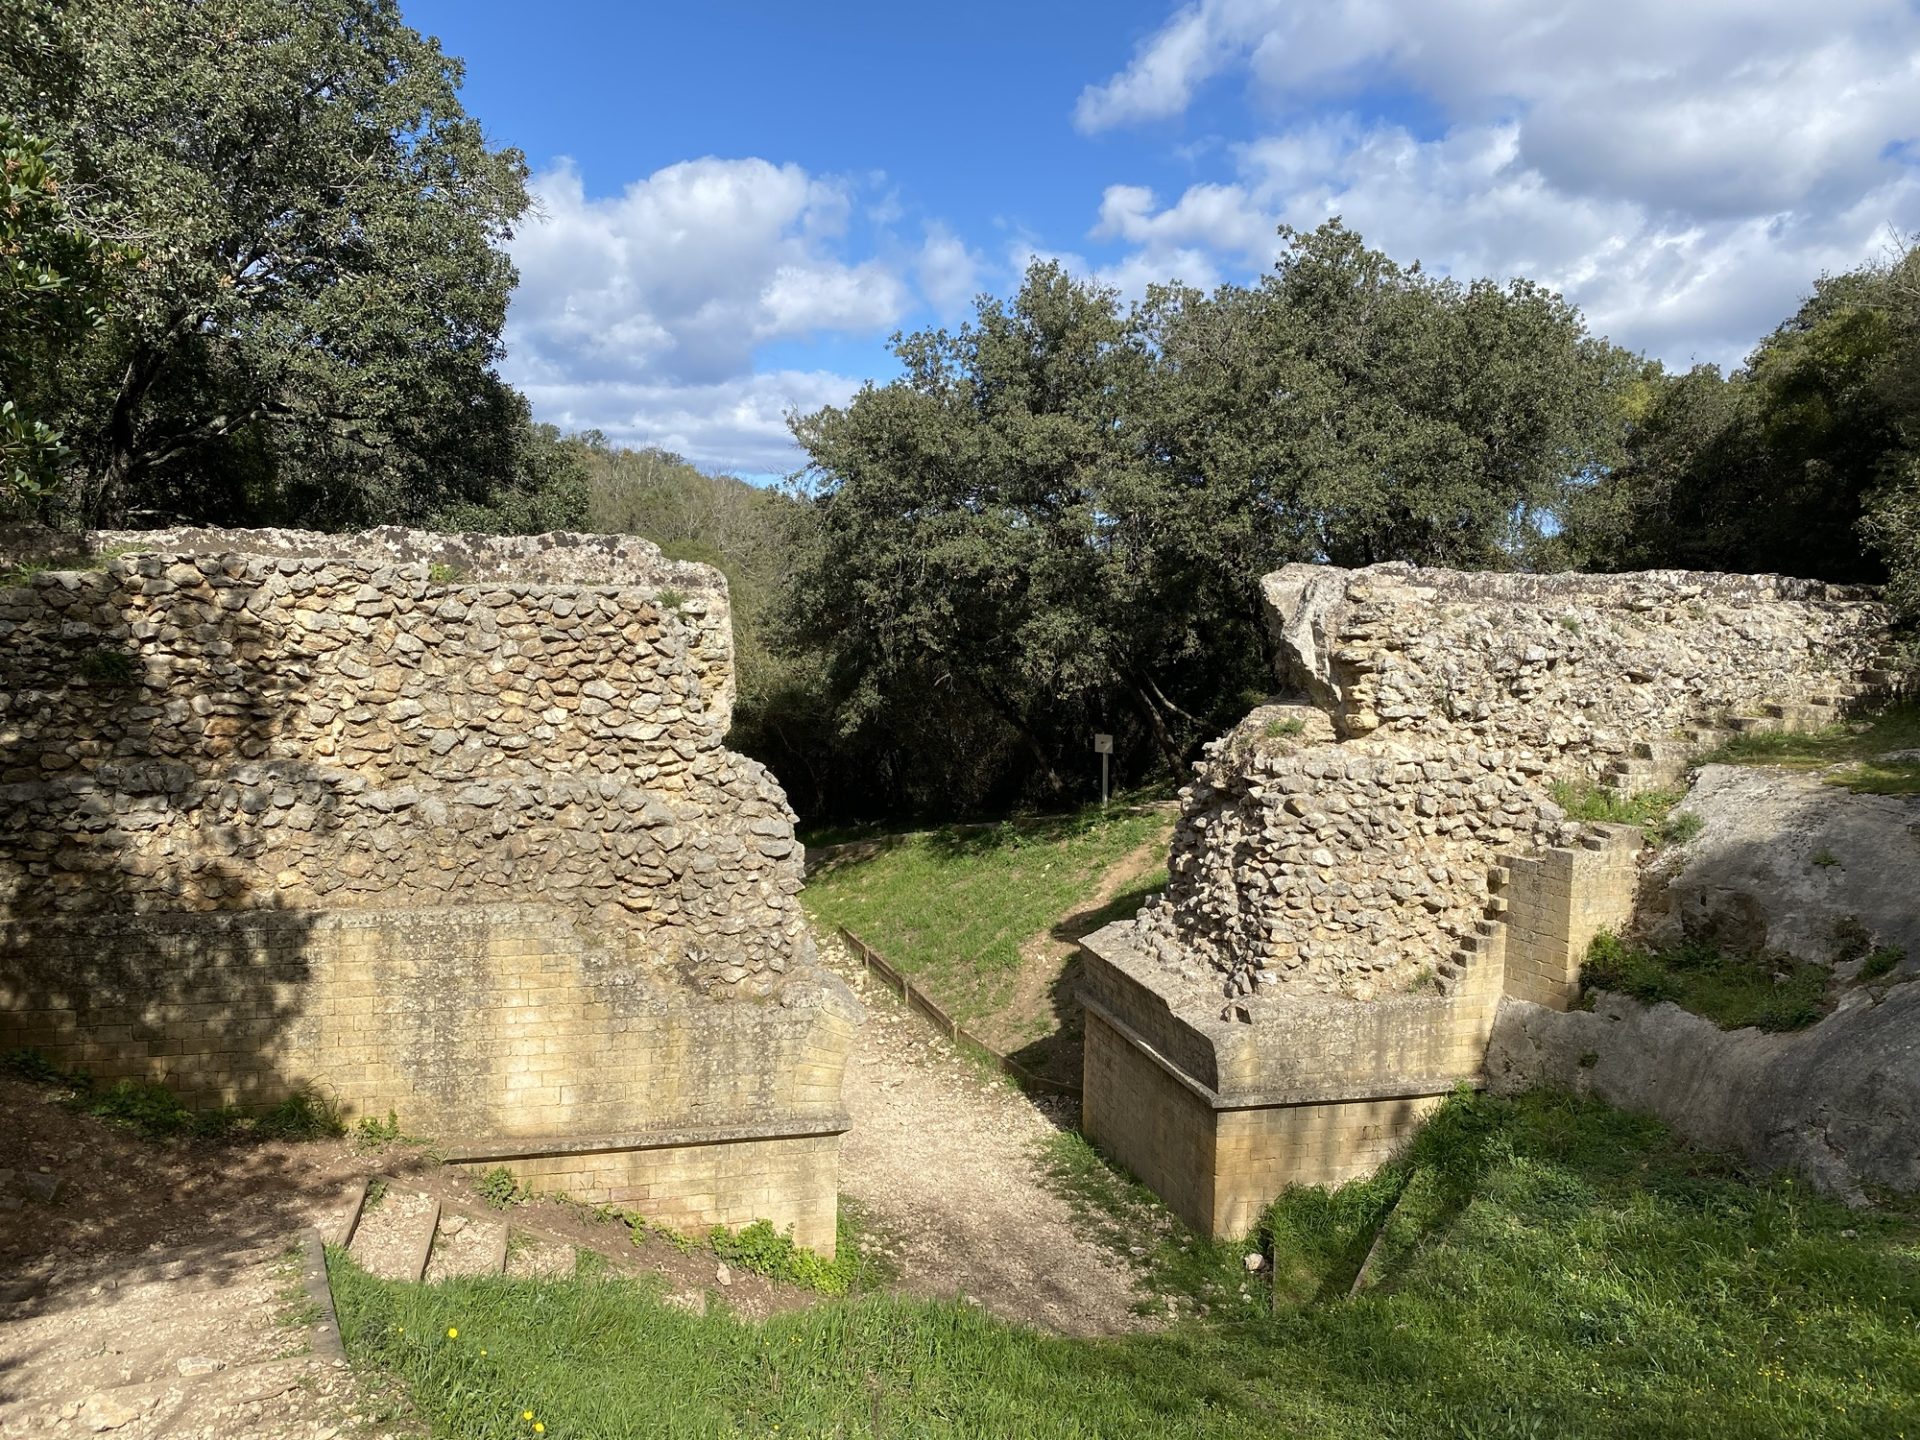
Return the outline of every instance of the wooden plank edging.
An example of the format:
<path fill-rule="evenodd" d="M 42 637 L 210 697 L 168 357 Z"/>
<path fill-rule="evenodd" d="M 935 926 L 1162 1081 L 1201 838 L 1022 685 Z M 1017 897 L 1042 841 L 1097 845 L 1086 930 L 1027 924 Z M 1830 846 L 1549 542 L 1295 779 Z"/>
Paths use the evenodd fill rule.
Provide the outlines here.
<path fill-rule="evenodd" d="M 906 1003 L 909 1009 L 918 1012 L 957 1045 L 979 1052 L 1004 1074 L 1028 1091 L 1078 1098 L 1084 1093 L 1082 1086 L 1038 1074 L 998 1051 L 959 1024 L 934 998 L 908 980 L 904 974 L 843 924 L 836 927 L 837 934 L 861 960 L 870 973 L 875 974 Z"/>

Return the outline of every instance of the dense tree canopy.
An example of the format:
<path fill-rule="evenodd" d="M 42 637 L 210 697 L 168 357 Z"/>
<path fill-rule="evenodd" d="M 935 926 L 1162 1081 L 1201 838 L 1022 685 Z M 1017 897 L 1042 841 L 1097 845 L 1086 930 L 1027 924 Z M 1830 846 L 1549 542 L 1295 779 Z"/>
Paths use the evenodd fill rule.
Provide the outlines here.
<path fill-rule="evenodd" d="M 402 23 L 393 0 L 166 0 L 65 0 L 17 9 L 5 27 L 0 106 L 47 142 L 73 219 L 91 237 L 138 247 L 106 322 L 65 356 L 56 380 L 72 462 L 62 503 L 73 518 L 95 523 L 141 509 L 185 516 L 293 517 L 322 524 L 429 516 L 450 503 L 485 501 L 525 480 L 531 441 L 524 405 L 493 373 L 513 270 L 499 246 L 527 205 L 521 156 L 490 147 L 458 101 L 459 65 Z"/>
<path fill-rule="evenodd" d="M 118 247 L 104 246 L 75 224 L 45 154 L 45 143 L 27 135 L 9 118 L 0 114 L 0 515 L 33 503 L 54 485 L 67 452 L 61 433 L 48 417 L 61 408 L 50 378 L 59 372 L 73 347 L 104 320 L 104 308 L 117 269 L 132 258 Z"/>
<path fill-rule="evenodd" d="M 506 532 L 591 527 L 636 532 L 728 573 L 741 671 L 734 743 L 770 762 L 810 813 L 958 812 L 1087 790 L 1093 731 L 1115 732 L 1122 777 L 1174 773 L 1272 682 L 1255 578 L 1289 560 L 1500 568 L 1685 566 L 1877 581 L 1920 621 L 1920 260 L 1910 251 L 1816 283 L 1806 302 L 1729 377 L 1708 366 L 1676 374 L 1588 335 L 1575 308 L 1529 281 L 1460 283 L 1397 264 L 1336 221 L 1285 241 L 1273 272 L 1251 286 L 1155 287 L 1136 305 L 1046 262 L 960 327 L 894 337 L 901 375 L 793 423 L 809 468 L 791 494 L 702 474 L 675 456 L 541 426 L 495 369 L 513 271 L 502 246 L 528 205 L 522 157 L 490 146 L 459 103 L 460 65 L 403 23 L 393 0 L 17 0 L 0 20 L 0 515 L 69 524 L 178 519 L 339 527 L 393 521 Z"/>
<path fill-rule="evenodd" d="M 1056 792 L 1095 729 L 1117 731 L 1170 768 L 1267 681 L 1253 579 L 1293 558 L 1363 564 L 1387 558 L 1476 566 L 1521 564 L 1572 479 L 1609 460 L 1617 433 L 1616 381 L 1628 368 L 1614 348 L 1588 338 L 1571 306 L 1527 283 L 1459 285 L 1400 268 L 1335 222 L 1294 236 L 1273 275 L 1255 288 L 1161 289 L 1127 312 L 1114 294 L 1037 263 L 1010 301 L 984 300 L 973 324 L 898 339 L 903 378 L 796 424 L 815 476 L 816 546 L 796 575 L 784 615 L 789 642 L 822 655 L 842 733 L 881 753 L 904 751 L 902 802 L 975 804 L 1033 783 Z"/>

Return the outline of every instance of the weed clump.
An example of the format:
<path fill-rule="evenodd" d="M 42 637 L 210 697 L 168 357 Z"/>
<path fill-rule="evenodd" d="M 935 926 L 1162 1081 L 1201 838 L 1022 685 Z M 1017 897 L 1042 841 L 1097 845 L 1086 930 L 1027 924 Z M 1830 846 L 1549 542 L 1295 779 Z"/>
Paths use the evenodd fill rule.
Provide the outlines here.
<path fill-rule="evenodd" d="M 337 1137 L 346 1131 L 333 1097 L 311 1087 L 299 1088 L 265 1111 L 251 1112 L 233 1106 L 199 1110 L 189 1107 L 165 1082 L 149 1079 L 124 1078 L 102 1089 L 84 1072 L 62 1070 L 37 1051 L 19 1049 L 4 1056 L 4 1069 L 18 1078 L 64 1090 L 66 1103 L 77 1111 L 156 1139 L 186 1136 L 223 1140 L 255 1139 L 308 1140 Z"/>
<path fill-rule="evenodd" d="M 1620 992 L 1650 1005 L 1670 1001 L 1727 1029 L 1754 1026 L 1767 1031 L 1788 1031 L 1814 1024 L 1825 1013 L 1828 970 L 1824 966 L 1783 955 L 1729 953 L 1709 944 L 1690 942 L 1662 949 L 1642 948 L 1604 930 L 1592 940 L 1582 972 L 1583 1003 L 1590 1007 L 1597 991 Z"/>
<path fill-rule="evenodd" d="M 524 1203 L 529 1197 L 530 1192 L 522 1185 L 505 1165 L 497 1165 L 488 1170 L 478 1184 L 479 1195 L 490 1207 L 503 1210 Z"/>

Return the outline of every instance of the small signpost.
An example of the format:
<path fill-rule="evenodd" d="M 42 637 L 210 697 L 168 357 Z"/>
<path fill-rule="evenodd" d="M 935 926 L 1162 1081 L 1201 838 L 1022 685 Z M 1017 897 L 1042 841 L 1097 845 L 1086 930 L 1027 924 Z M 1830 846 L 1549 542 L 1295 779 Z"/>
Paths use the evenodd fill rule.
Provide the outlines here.
<path fill-rule="evenodd" d="M 1110 756 L 1113 750 L 1113 735 L 1105 733 L 1096 733 L 1093 738 L 1093 749 L 1101 756 L 1101 802 L 1104 810 L 1108 802 Z"/>

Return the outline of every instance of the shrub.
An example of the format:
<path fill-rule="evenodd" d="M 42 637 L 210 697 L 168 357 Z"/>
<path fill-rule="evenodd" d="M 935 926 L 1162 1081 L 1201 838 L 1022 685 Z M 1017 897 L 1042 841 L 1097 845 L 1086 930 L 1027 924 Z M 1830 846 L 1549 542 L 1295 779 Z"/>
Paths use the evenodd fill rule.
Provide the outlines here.
<path fill-rule="evenodd" d="M 1858 973 L 1858 978 L 1862 980 L 1874 980 L 1891 973 L 1905 958 L 1904 950 L 1896 946 L 1881 946 L 1867 956 Z"/>
<path fill-rule="evenodd" d="M 77 673 L 90 684 L 103 688 L 125 688 L 133 685 L 137 677 L 137 659 L 131 652 L 108 646 L 97 646 L 82 652 L 77 662 Z"/>
<path fill-rule="evenodd" d="M 1690 811 L 1674 811 L 1658 828 L 1656 836 L 1661 846 L 1675 846 L 1684 845 L 1699 835 L 1706 825 L 1703 819 L 1698 813 Z"/>
<path fill-rule="evenodd" d="M 511 1171 L 505 1165 L 498 1165 L 488 1170 L 479 1183 L 478 1189 L 483 1200 L 490 1206 L 497 1209 L 505 1209 L 524 1202 L 528 1197 L 528 1193 L 519 1183 Z"/>

